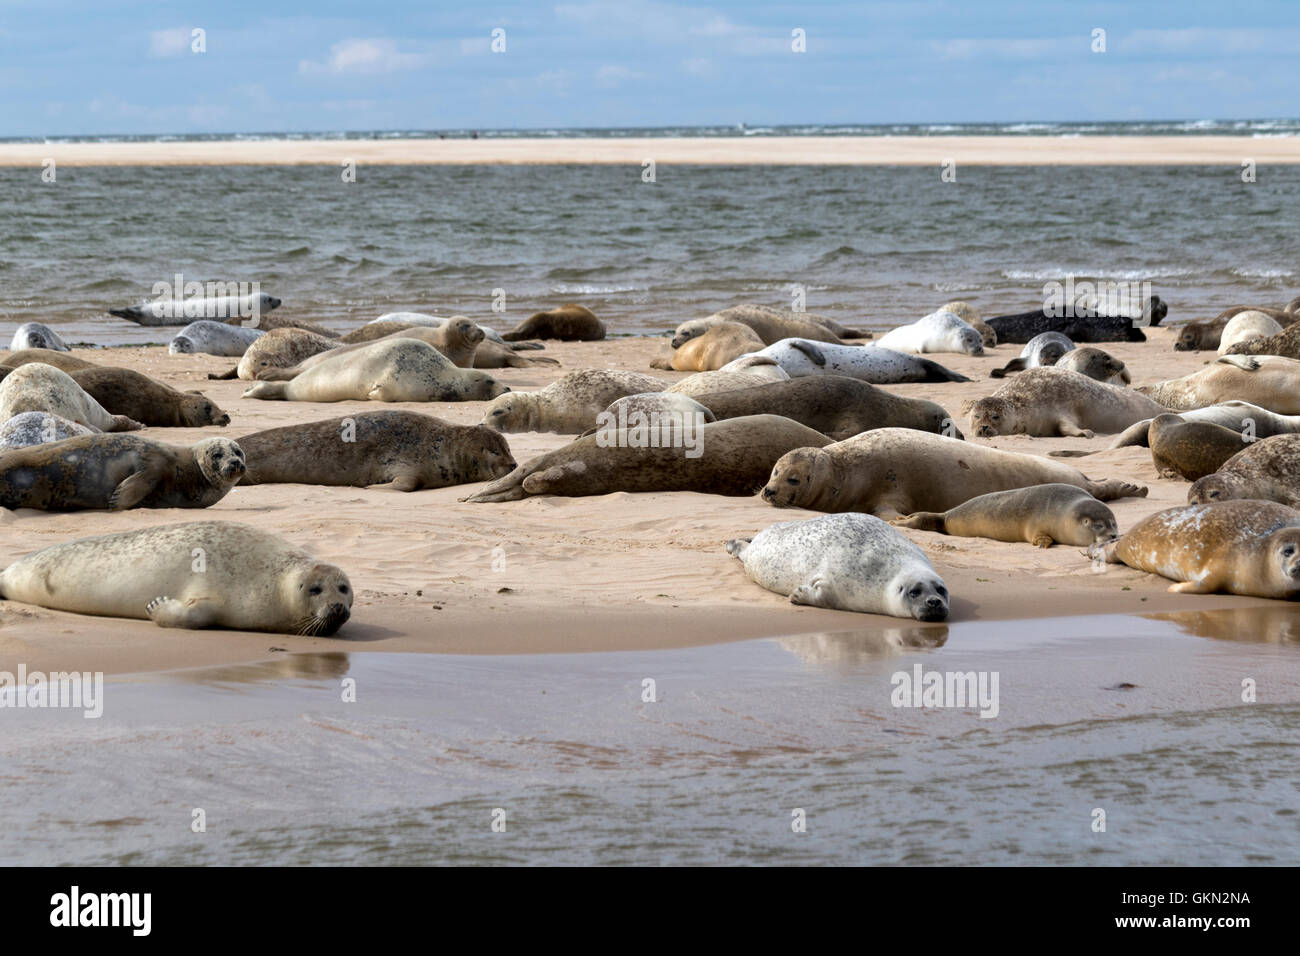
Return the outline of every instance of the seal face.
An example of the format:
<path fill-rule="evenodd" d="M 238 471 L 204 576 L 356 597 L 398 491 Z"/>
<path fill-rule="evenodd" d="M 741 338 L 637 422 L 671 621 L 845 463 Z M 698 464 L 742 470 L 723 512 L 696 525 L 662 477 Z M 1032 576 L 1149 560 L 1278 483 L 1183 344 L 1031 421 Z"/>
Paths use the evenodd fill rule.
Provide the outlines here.
<path fill-rule="evenodd" d="M 161 627 L 217 628 L 324 636 L 333 635 L 348 620 L 353 599 L 351 584 L 341 569 L 317 560 L 276 536 L 244 524 L 218 521 L 198 521 L 78 539 L 34 552 L 0 572 L 0 598 L 75 613 L 152 620 Z"/>
<path fill-rule="evenodd" d="M 999 388 L 994 394 L 965 405 L 974 434 L 982 438 L 1008 434 L 1043 436 L 1063 435 L 1092 438 L 1095 432 L 1118 433 L 1144 418 L 1152 418 L 1169 410 L 1156 401 L 1134 390 L 1104 383 L 1066 368 L 1031 368 Z"/>
<path fill-rule="evenodd" d="M 1103 350 L 1093 347 L 1073 348 L 1053 363 L 1054 367 L 1074 371 L 1100 382 L 1123 387 L 1131 383 L 1131 375 L 1124 363 Z"/>
<path fill-rule="evenodd" d="M 995 348 L 998 343 L 996 332 L 981 317 L 978 311 L 967 302 L 958 300 L 946 303 L 939 307 L 939 311 L 951 312 L 970 325 L 980 333 L 985 348 Z"/>
<path fill-rule="evenodd" d="M 16 352 L 28 349 L 36 349 L 66 352 L 71 350 L 56 333 L 46 325 L 38 323 L 24 323 L 17 328 L 11 341 L 10 351 Z M 10 364 L 7 360 L 4 364 Z"/>
<path fill-rule="evenodd" d="M 1300 508 L 1300 434 L 1278 434 L 1249 444 L 1228 460 L 1214 473 L 1196 480 L 1188 491 L 1188 503 L 1197 504 L 1238 499 L 1256 499 L 1272 501 L 1295 508 Z"/>
<path fill-rule="evenodd" d="M 1171 508 L 1146 517 L 1103 551 L 1106 561 L 1157 574 L 1178 582 L 1168 589 L 1175 593 L 1204 594 L 1222 591 L 1235 594 L 1267 598 L 1292 599 L 1300 595 L 1300 511 L 1272 502 L 1253 500 L 1232 500 Z"/>
<path fill-rule="evenodd" d="M 1113 511 L 1086 491 L 1074 485 L 1050 483 L 978 496 L 944 513 L 919 512 L 893 520 L 898 526 L 964 537 L 983 537 L 1006 542 L 1027 542 L 1046 549 L 1056 543 L 1089 547 L 1107 544 L 1118 537 L 1118 527 Z"/>
<path fill-rule="evenodd" d="M 727 550 L 742 562 L 749 577 L 767 589 L 789 596 L 791 603 L 851 611 L 883 614 L 929 622 L 946 620 L 950 601 L 945 584 L 921 550 L 882 520 L 863 514 L 839 514 L 771 525 L 750 539 L 735 539 L 727 543 Z"/>
<path fill-rule="evenodd" d="M 1019 357 L 1012 360 L 1006 366 L 990 371 L 991 378 L 1002 378 L 1013 372 L 1022 371 L 1030 368 L 1055 366 L 1060 359 L 1075 348 L 1074 343 L 1064 334 L 1054 331 L 1048 331 L 1035 336 L 1025 345 Z"/>

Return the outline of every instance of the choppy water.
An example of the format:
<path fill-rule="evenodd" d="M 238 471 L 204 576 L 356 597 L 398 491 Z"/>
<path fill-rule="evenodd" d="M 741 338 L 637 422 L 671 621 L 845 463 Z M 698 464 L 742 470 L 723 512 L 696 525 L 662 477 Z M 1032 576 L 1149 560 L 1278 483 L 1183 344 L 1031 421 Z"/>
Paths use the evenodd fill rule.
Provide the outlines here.
<path fill-rule="evenodd" d="M 691 863 L 1293 865 L 1300 861 L 1300 643 L 1293 608 L 1278 607 L 1145 618 L 1102 617 L 901 627 L 883 638 L 848 632 L 669 651 L 510 657 L 475 657 L 336 653 L 282 657 L 267 663 L 175 673 L 107 685 L 103 718 L 88 721 L 75 712 L 0 710 L 2 863 L 568 863 Z M 891 676 L 918 664 L 927 670 L 996 671 L 1000 676 L 998 717 L 984 720 L 971 711 L 891 707 Z M 1258 703 L 1242 703 L 1241 684 L 1257 681 Z M 206 833 L 190 830 L 195 807 L 206 812 Z M 355 680 L 356 703 L 342 702 L 343 681 Z M 658 702 L 643 702 L 644 679 L 653 678 Z M 791 830 L 796 808 L 806 813 L 806 833 Z M 505 811 L 505 832 L 492 832 L 493 810 Z M 1096 809 L 1106 810 L 1106 832 L 1093 830 Z"/>
<path fill-rule="evenodd" d="M 1149 282 L 1171 304 L 1170 322 L 1207 315 L 1235 302 L 1284 303 L 1300 292 L 1300 166 L 1260 168 L 1255 184 L 1242 184 L 1237 167 L 959 167 L 956 183 L 942 183 L 937 169 L 846 167 L 657 167 L 655 184 L 641 181 L 642 167 L 362 167 L 349 185 L 333 167 L 60 168 L 56 184 L 42 183 L 39 169 L 0 169 L 0 337 L 24 320 L 61 324 L 73 340 L 105 343 L 166 341 L 167 330 L 144 330 L 105 314 L 106 308 L 142 302 L 160 280 L 253 281 L 285 301 L 284 312 L 343 328 L 397 309 L 466 313 L 505 327 L 542 306 L 576 300 L 596 310 L 616 333 L 658 332 L 733 303 L 752 301 L 789 307 L 794 283 L 807 288 L 807 308 L 878 329 L 913 320 L 950 298 L 972 299 L 986 314 L 1041 306 L 1044 283 L 1066 277 Z M 493 289 L 507 291 L 507 313 L 490 312 Z"/>

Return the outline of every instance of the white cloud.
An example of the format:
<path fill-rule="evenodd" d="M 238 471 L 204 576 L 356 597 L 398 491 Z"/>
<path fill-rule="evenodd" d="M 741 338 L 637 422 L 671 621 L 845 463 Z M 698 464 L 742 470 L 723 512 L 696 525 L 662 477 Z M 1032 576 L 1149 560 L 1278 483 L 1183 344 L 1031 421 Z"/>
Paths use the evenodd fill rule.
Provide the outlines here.
<path fill-rule="evenodd" d="M 605 64 L 601 66 L 596 72 L 594 77 L 596 86 L 603 89 L 613 89 L 619 87 L 623 83 L 630 80 L 642 79 L 645 75 L 632 70 L 625 66 Z"/>
<path fill-rule="evenodd" d="M 303 74 L 383 74 L 418 69 L 427 65 L 432 61 L 428 54 L 399 51 L 395 40 L 384 38 L 349 38 L 331 46 L 329 60 L 323 63 L 307 60 L 299 61 L 299 72 Z"/>
<path fill-rule="evenodd" d="M 150 42 L 149 55 L 155 58 L 168 58 L 181 56 L 189 51 L 191 40 L 191 29 L 181 27 L 150 32 L 149 37 Z"/>

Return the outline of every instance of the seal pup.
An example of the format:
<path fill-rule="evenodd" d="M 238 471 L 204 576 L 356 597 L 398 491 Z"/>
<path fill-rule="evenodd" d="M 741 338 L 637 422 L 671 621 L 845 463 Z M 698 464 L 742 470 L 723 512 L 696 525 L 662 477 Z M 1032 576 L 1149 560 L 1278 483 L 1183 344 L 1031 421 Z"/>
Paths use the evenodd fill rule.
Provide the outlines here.
<path fill-rule="evenodd" d="M 982 318 L 977 310 L 966 301 L 956 300 L 941 305 L 937 311 L 944 311 L 951 312 L 976 329 L 980 333 L 985 348 L 995 348 L 998 343 L 996 332 Z"/>
<path fill-rule="evenodd" d="M 1048 367 L 1056 365 L 1057 361 L 1075 348 L 1074 343 L 1061 332 L 1049 331 L 1036 336 L 1026 343 L 1019 357 L 1013 359 L 1002 368 L 990 370 L 990 378 L 1003 378 L 1012 373 L 1038 367 Z"/>
<path fill-rule="evenodd" d="M 797 378 L 704 395 L 701 400 L 720 420 L 756 414 L 776 414 L 801 423 L 838 441 L 871 429 L 886 427 L 904 427 L 961 438 L 962 434 L 945 408 L 932 401 L 902 397 L 859 380 L 840 376 L 828 375 Z"/>
<path fill-rule="evenodd" d="M 482 423 L 499 431 L 512 433 L 530 431 L 581 434 L 592 427 L 596 416 L 617 399 L 639 393 L 664 391 L 666 383 L 643 374 L 622 370 L 584 369 L 568 373 L 549 385 L 534 392 L 511 392 L 498 398 L 486 409 Z"/>
<path fill-rule="evenodd" d="M 221 322 L 202 320 L 188 324 L 173 337 L 168 346 L 169 354 L 174 355 L 203 353 L 227 357 L 241 357 L 252 343 L 267 333 L 263 330 L 234 326 Z"/>
<path fill-rule="evenodd" d="M 317 636 L 333 636 L 350 616 L 353 594 L 349 580 L 341 569 L 318 560 L 279 537 L 245 524 L 221 521 L 199 521 L 83 538 L 52 546 L 26 556 L 0 572 L 0 598 L 73 613 L 150 620 L 162 627 L 231 629 Z M 203 573 L 195 572 L 196 553 L 203 558 Z"/>
<path fill-rule="evenodd" d="M 771 525 L 751 538 L 728 540 L 726 550 L 741 561 L 748 576 L 764 588 L 788 596 L 792 604 L 909 618 L 929 622 L 946 620 L 949 610 L 949 596 L 945 584 L 921 549 L 880 519 L 865 514 L 837 514 Z"/>
<path fill-rule="evenodd" d="M 45 325 L 38 323 L 29 322 L 21 325 L 17 328 L 9 346 L 10 351 L 16 352 L 27 349 L 46 350 L 65 352 L 72 351 L 54 330 Z"/>
<path fill-rule="evenodd" d="M 256 432 L 238 439 L 247 456 L 247 469 L 242 485 L 282 483 L 363 487 L 391 483 L 394 491 L 406 492 L 495 479 L 509 473 L 516 465 L 503 435 L 482 425 L 463 426 L 406 410 L 382 410 Z"/>
<path fill-rule="evenodd" d="M 502 338 L 508 342 L 530 339 L 553 339 L 567 341 L 592 341 L 605 339 L 606 333 L 605 326 L 591 311 L 582 306 L 570 303 L 550 310 L 536 313 L 521 323 L 513 330 L 502 334 Z"/>
<path fill-rule="evenodd" d="M 1275 355 L 1300 360 L 1300 316 L 1297 321 L 1273 335 L 1240 340 L 1230 346 L 1224 354 Z"/>
<path fill-rule="evenodd" d="M 5 452 L 0 458 L 0 506 L 11 509 L 30 508 L 48 511 L 95 509 L 125 510 L 135 508 L 205 508 L 222 499 L 240 480 L 245 470 L 244 452 L 236 442 L 223 438 L 204 439 L 191 446 L 164 444 L 141 436 L 92 434 Z"/>
<path fill-rule="evenodd" d="M 146 326 L 184 326 L 196 319 L 233 319 L 238 321 L 270 312 L 282 304 L 280 298 L 264 293 L 239 296 L 223 296 L 202 298 L 160 299 L 129 307 L 106 310 L 112 315 Z"/>
<path fill-rule="evenodd" d="M 1258 310 L 1247 310 L 1236 315 L 1228 321 L 1222 333 L 1218 351 L 1220 355 L 1226 354 L 1236 345 L 1253 339 L 1270 337 L 1282 331 L 1283 326 L 1270 316 Z"/>
<path fill-rule="evenodd" d="M 1154 466 L 1161 477 L 1194 481 L 1215 472 L 1231 457 L 1241 451 L 1245 443 L 1241 432 L 1211 422 L 1189 421 L 1176 414 L 1163 414 L 1152 420 L 1148 432 L 1148 440 Z"/>
<path fill-rule="evenodd" d="M 1238 499 L 1256 499 L 1272 501 L 1295 508 L 1300 508 L 1300 434 L 1288 434 L 1268 437 L 1248 445 L 1223 464 L 1217 471 L 1194 482 L 1188 493 L 1188 503 L 1195 504 Z"/>
<path fill-rule="evenodd" d="M 736 390 L 777 381 L 790 381 L 790 375 L 773 360 L 765 357 L 758 357 L 732 369 L 697 373 L 689 375 L 664 390 L 668 392 L 686 395 L 698 399 L 717 392 Z"/>
<path fill-rule="evenodd" d="M 1063 483 L 1082 488 L 1101 501 L 1147 495 L 1147 488 L 1116 480 L 1092 480 L 1070 467 L 1038 456 L 1009 452 L 909 429 L 883 427 L 822 448 L 798 448 L 778 460 L 760 496 L 774 507 L 796 507 L 827 512 L 863 511 L 888 520 L 919 511 L 945 512 L 979 495 L 1042 484 Z"/>
<path fill-rule="evenodd" d="M 69 373 L 85 369 L 101 367 L 96 364 L 77 357 L 71 354 L 42 349 L 24 349 L 0 358 L 0 365 L 15 369 L 27 364 L 36 363 L 48 365 Z"/>
<path fill-rule="evenodd" d="M 774 462 L 793 447 L 823 447 L 830 439 L 797 423 L 774 415 L 758 415 L 707 424 L 654 430 L 637 428 L 602 429 L 530 460 L 477 493 L 461 500 L 475 502 L 501 502 L 521 499 L 529 495 L 588 496 L 622 492 L 688 491 L 729 496 L 749 496 L 760 486 Z"/>
<path fill-rule="evenodd" d="M 16 369 L 0 382 L 0 421 L 5 421 L 23 412 L 34 411 L 46 412 L 101 432 L 131 431 L 144 427 L 141 423 L 123 415 L 110 414 L 67 373 L 51 366 L 38 363 L 28 363 Z"/>
<path fill-rule="evenodd" d="M 1133 391 L 1144 394 L 1169 409 L 1178 411 L 1195 409 L 1234 400 L 1245 401 L 1283 415 L 1300 414 L 1300 361 L 1280 356 L 1261 355 L 1257 356 L 1225 355 L 1213 364 L 1183 377 L 1137 387 Z"/>
<path fill-rule="evenodd" d="M 300 329 L 283 328 L 272 330 L 249 345 L 235 368 L 223 374 L 209 374 L 209 379 L 226 380 L 237 378 L 246 381 L 257 380 L 259 374 L 269 369 L 291 367 L 316 354 L 338 348 L 340 344 L 338 340 Z"/>
<path fill-rule="evenodd" d="M 964 404 L 963 411 L 968 413 L 972 429 L 981 438 L 1012 434 L 1039 436 L 1063 435 L 1091 438 L 1095 432 L 1115 433 L 1144 418 L 1152 418 L 1169 410 L 1153 400 L 1131 389 L 1107 384 L 1070 370 L 1052 367 L 1030 369 L 1002 386 L 990 396 Z"/>
<path fill-rule="evenodd" d="M 56 441 L 75 436 L 95 434 L 91 429 L 47 412 L 31 411 L 15 415 L 0 425 L 0 450 L 27 447 Z"/>
<path fill-rule="evenodd" d="M 397 339 L 413 339 L 431 345 L 457 367 L 472 369 L 474 357 L 484 337 L 479 327 L 467 319 L 432 328 L 415 326 L 390 333 L 371 340 L 362 340 L 317 353 L 290 367 L 279 368 L 269 367 L 258 369 L 255 373 L 257 379 L 264 381 L 288 381 L 321 363 L 364 348 L 377 342 L 391 341 Z"/>
<path fill-rule="evenodd" d="M 1124 363 L 1103 350 L 1093 347 L 1083 347 L 1070 350 L 1054 363 L 1054 367 L 1073 371 L 1103 383 L 1123 387 L 1131 384 L 1131 375 Z"/>
<path fill-rule="evenodd" d="M 705 318 L 689 320 L 678 325 L 670 344 L 675 350 L 691 339 L 703 335 L 711 328 L 727 321 L 745 325 L 755 332 L 765 345 L 771 345 L 787 338 L 800 338 L 843 345 L 843 338 L 871 338 L 871 334 L 846 328 L 825 317 L 814 314 L 781 310 L 755 304 L 743 304 L 724 309 Z"/>
<path fill-rule="evenodd" d="M 1233 500 L 1171 508 L 1146 517 L 1102 552 L 1106 561 L 1157 574 L 1178 582 L 1167 589 L 1172 593 L 1194 594 L 1221 592 L 1265 598 L 1292 599 L 1300 595 L 1300 511 L 1274 502 L 1254 500 Z"/>
<path fill-rule="evenodd" d="M 1158 296 L 1152 296 L 1144 306 L 1140 316 L 1110 316 L 1086 307 L 1075 307 L 1072 315 L 1049 315 L 1041 308 L 1028 312 L 994 317 L 986 320 L 997 334 L 999 343 L 1025 344 L 1036 335 L 1048 331 L 1059 331 L 1076 343 L 1094 344 L 1102 342 L 1119 341 L 1137 342 L 1146 341 L 1146 337 L 1139 326 L 1156 325 L 1167 315 L 1168 307 Z"/>
<path fill-rule="evenodd" d="M 953 312 L 938 311 L 925 316 L 913 323 L 894 328 L 877 340 L 870 343 L 870 347 L 886 348 L 901 352 L 917 354 L 945 352 L 979 356 L 984 354 L 983 336 Z"/>
<path fill-rule="evenodd" d="M 958 374 L 931 360 L 881 347 L 836 346 L 798 338 L 783 340 L 762 350 L 734 360 L 723 367 L 721 372 L 744 367 L 748 360 L 756 357 L 774 360 L 792 377 L 831 374 L 856 378 L 874 384 L 887 384 L 924 381 L 971 381 L 966 376 Z"/>
<path fill-rule="evenodd" d="M 726 321 L 712 326 L 701 335 L 690 338 L 679 347 L 675 348 L 669 357 L 656 357 L 650 363 L 650 367 L 656 369 L 697 372 L 720 370 L 725 364 L 742 355 L 760 350 L 766 345 L 753 329 L 741 323 Z"/>
<path fill-rule="evenodd" d="M 893 525 L 960 537 L 981 537 L 1004 542 L 1028 542 L 1039 548 L 1048 548 L 1055 544 L 1085 546 L 1102 545 L 1118 537 L 1117 521 L 1111 509 L 1083 489 L 1071 484 L 1049 483 L 977 496 L 944 513 L 920 512 L 894 519 Z"/>
<path fill-rule="evenodd" d="M 1176 351 L 1190 351 L 1217 350 L 1221 342 L 1222 333 L 1229 319 L 1220 317 L 1215 319 L 1211 319 L 1188 323 L 1181 328 L 1178 339 L 1173 346 Z"/>
<path fill-rule="evenodd" d="M 209 425 L 227 426 L 231 417 L 199 391 L 181 392 L 131 369 L 107 367 L 98 367 L 69 373 L 70 377 L 107 410 L 114 414 L 123 415 L 149 426 L 174 427 L 201 427 Z"/>

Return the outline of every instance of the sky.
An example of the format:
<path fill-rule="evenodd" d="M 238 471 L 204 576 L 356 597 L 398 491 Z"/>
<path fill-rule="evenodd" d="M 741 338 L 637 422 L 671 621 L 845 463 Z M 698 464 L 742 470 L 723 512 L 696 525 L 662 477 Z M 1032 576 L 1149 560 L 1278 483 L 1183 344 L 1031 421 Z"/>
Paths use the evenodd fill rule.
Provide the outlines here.
<path fill-rule="evenodd" d="M 1072 3 L 917 2 L 677 3 L 641 0 L 494 3 L 490 0 L 219 2 L 0 0 L 0 137 L 70 135 L 451 129 L 904 123 L 1286 118 L 1300 114 L 1300 2 L 1214 2 Z M 1105 52 L 1095 52 L 1094 30 L 1105 30 Z M 805 50 L 796 53 L 795 31 L 803 31 Z"/>

